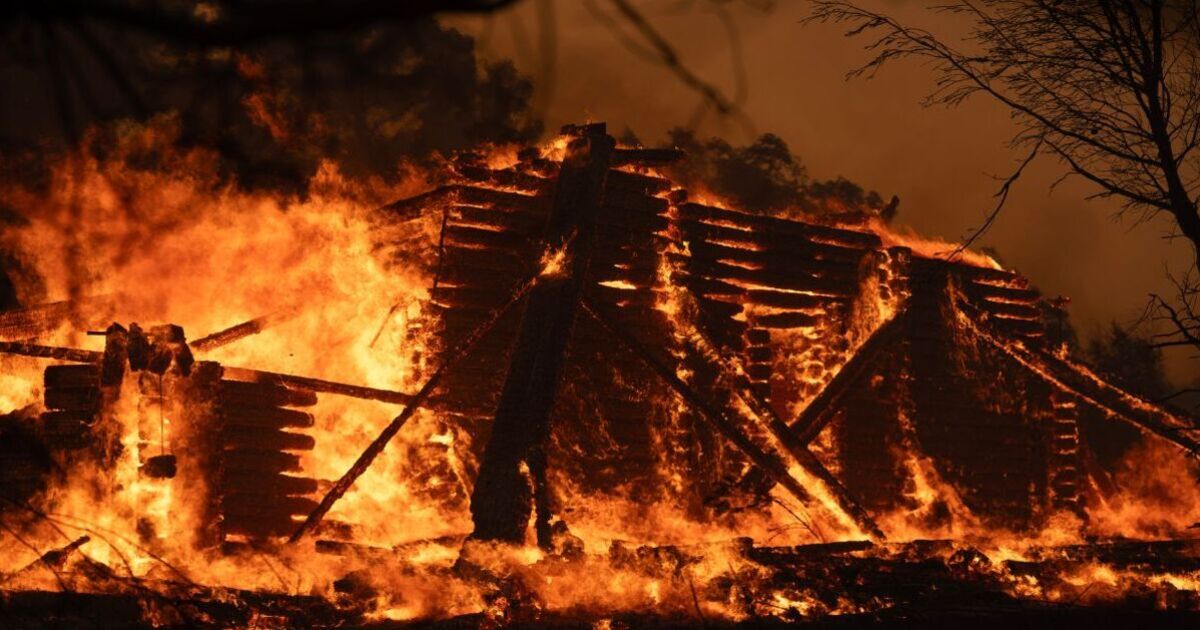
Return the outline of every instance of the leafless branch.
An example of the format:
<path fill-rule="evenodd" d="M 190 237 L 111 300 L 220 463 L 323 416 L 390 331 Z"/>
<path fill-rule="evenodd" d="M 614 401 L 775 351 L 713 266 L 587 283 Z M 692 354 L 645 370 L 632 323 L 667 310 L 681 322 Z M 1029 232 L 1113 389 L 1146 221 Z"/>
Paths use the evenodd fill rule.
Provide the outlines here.
<path fill-rule="evenodd" d="M 1003 208 L 1008 198 L 1012 186 L 1021 176 L 1024 170 L 1036 157 L 1040 151 L 1043 143 L 1040 139 L 1034 147 L 1009 177 L 1005 179 L 1000 188 L 994 195 L 997 199 L 996 205 L 986 217 L 981 226 L 972 232 L 970 236 L 957 246 L 949 256 L 950 261 L 956 259 L 990 228 Z"/>

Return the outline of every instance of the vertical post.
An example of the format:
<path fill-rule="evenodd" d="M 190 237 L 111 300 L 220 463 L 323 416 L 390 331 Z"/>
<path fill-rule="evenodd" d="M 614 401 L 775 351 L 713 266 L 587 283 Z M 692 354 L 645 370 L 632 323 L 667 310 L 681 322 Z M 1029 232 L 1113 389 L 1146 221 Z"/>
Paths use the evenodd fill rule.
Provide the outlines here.
<path fill-rule="evenodd" d="M 591 255 L 595 225 L 614 143 L 601 123 L 563 130 L 574 137 L 568 144 L 556 183 L 544 240 L 551 252 L 563 252 L 561 270 L 545 272 L 529 295 L 490 436 L 470 502 L 474 526 L 473 539 L 522 543 L 535 501 L 537 505 L 536 528 L 539 546 L 549 547 L 551 510 L 546 482 L 546 446 L 550 433 L 550 414 L 558 388 L 558 380 Z"/>

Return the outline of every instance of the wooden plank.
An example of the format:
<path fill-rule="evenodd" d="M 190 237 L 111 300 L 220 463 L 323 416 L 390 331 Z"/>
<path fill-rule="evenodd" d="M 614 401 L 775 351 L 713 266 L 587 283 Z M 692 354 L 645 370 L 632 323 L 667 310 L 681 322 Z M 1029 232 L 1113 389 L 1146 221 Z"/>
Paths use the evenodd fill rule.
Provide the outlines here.
<path fill-rule="evenodd" d="M 304 497 L 268 494 L 227 493 L 221 497 L 221 505 L 223 512 L 226 516 L 233 514 L 255 517 L 263 516 L 272 517 L 302 515 L 313 509 L 318 504 L 315 500 Z"/>
<path fill-rule="evenodd" d="M 781 291 L 766 289 L 748 289 L 746 293 L 746 303 L 777 308 L 817 310 L 826 309 L 832 305 L 844 303 L 850 298 Z"/>
<path fill-rule="evenodd" d="M 313 392 L 327 393 L 404 405 L 411 397 L 406 393 L 301 376 L 226 366 L 223 374 L 234 379 L 281 386 L 293 392 L 298 392 L 293 400 L 315 400 Z"/>
<path fill-rule="evenodd" d="M 657 232 L 666 230 L 670 226 L 670 221 L 667 217 L 647 212 L 625 212 L 607 211 L 612 209 L 606 206 L 605 211 L 598 218 L 598 224 L 609 229 L 613 228 L 649 232 Z"/>
<path fill-rule="evenodd" d="M 756 326 L 769 329 L 789 329 L 815 326 L 821 321 L 821 317 L 803 312 L 782 312 L 763 315 L 756 315 L 751 318 L 752 323 Z"/>
<path fill-rule="evenodd" d="M 1044 326 L 1040 320 L 1035 320 L 1017 319 L 1000 316 L 994 316 L 989 318 L 989 323 L 993 328 L 1006 334 L 1021 336 L 1040 336 L 1044 334 Z"/>
<path fill-rule="evenodd" d="M 758 288 L 787 289 L 837 297 L 853 297 L 857 292 L 857 282 L 849 282 L 843 279 L 820 278 L 808 275 L 783 273 L 764 269 L 750 269 L 722 263 L 703 261 L 680 254 L 668 254 L 669 258 L 682 265 L 684 269 L 690 273 L 714 279 L 742 283 Z"/>
<path fill-rule="evenodd" d="M 282 450 L 298 450 L 303 451 L 312 450 L 315 446 L 315 440 L 311 435 L 282 431 L 250 425 L 226 424 L 221 431 L 226 446 L 237 448 Z"/>
<path fill-rule="evenodd" d="M 1040 321 L 1041 317 L 1041 310 L 1035 306 L 1025 303 L 1018 303 L 998 302 L 989 300 L 985 300 L 975 304 L 980 308 L 992 314 L 1014 318 L 1035 321 Z"/>
<path fill-rule="evenodd" d="M 492 169 L 480 166 L 462 165 L 455 165 L 454 169 L 457 174 L 470 181 L 487 184 L 492 187 L 517 188 L 531 194 L 547 194 L 551 191 L 553 182 L 545 178 L 512 168 L 502 169 Z"/>
<path fill-rule="evenodd" d="M 53 365 L 46 368 L 43 374 L 43 383 L 46 388 L 73 387 L 99 387 L 100 379 L 100 372 L 98 366 L 85 364 L 78 365 Z"/>
<path fill-rule="evenodd" d="M 448 208 L 447 224 L 465 227 L 484 226 L 499 230 L 503 230 L 527 236 L 539 233 L 545 218 L 529 213 L 506 212 L 490 208 L 460 205 L 455 205 Z"/>
<path fill-rule="evenodd" d="M 692 202 L 688 202 L 677 207 L 677 211 L 681 217 L 703 221 L 725 222 L 757 231 L 767 231 L 775 234 L 799 236 L 849 248 L 860 249 L 876 249 L 882 246 L 882 242 L 878 236 L 869 232 L 862 232 L 829 227 L 792 220 L 764 216 L 717 208 Z"/>
<path fill-rule="evenodd" d="M 296 528 L 298 521 L 285 517 L 287 515 L 274 515 L 269 518 L 259 515 L 246 515 L 234 513 L 223 516 L 220 527 L 226 535 L 232 534 L 243 535 L 256 538 L 284 537 Z"/>
<path fill-rule="evenodd" d="M 705 223 L 694 219 L 680 219 L 675 222 L 683 231 L 684 240 L 691 242 L 700 241 L 735 243 L 741 246 L 753 248 L 764 251 L 775 251 L 783 254 L 799 252 L 810 257 L 835 261 L 843 261 L 857 264 L 863 255 L 863 250 L 820 243 L 798 236 L 759 231 L 750 231 L 722 225 Z"/>
<path fill-rule="evenodd" d="M 226 422 L 249 426 L 276 429 L 291 427 L 303 428 L 312 426 L 314 422 L 313 416 L 309 413 L 294 409 L 233 406 L 231 407 L 219 407 L 218 412 Z"/>
<path fill-rule="evenodd" d="M 264 474 L 259 472 L 233 469 L 226 469 L 223 473 L 221 480 L 221 486 L 225 491 L 252 494 L 291 495 L 300 495 L 309 494 L 317 491 L 319 485 L 315 479 L 279 474 Z"/>
<path fill-rule="evenodd" d="M 318 399 L 315 393 L 301 389 L 293 389 L 269 383 L 240 381 L 224 379 L 219 382 L 217 391 L 219 403 L 223 408 L 244 407 L 256 408 L 265 407 L 303 407 L 315 405 Z"/>
<path fill-rule="evenodd" d="M 497 250 L 483 250 L 458 247 L 452 244 L 446 244 L 442 269 L 443 277 L 447 278 L 457 269 L 463 269 L 462 274 L 468 275 L 480 270 L 526 278 L 533 272 L 536 261 L 527 256 L 523 257 L 516 252 L 509 252 Z"/>
<path fill-rule="evenodd" d="M 445 242 L 450 245 L 457 245 L 469 248 L 483 249 L 530 253 L 535 249 L 533 240 L 529 237 L 512 231 L 494 231 L 471 227 L 452 225 L 447 225 L 444 231 Z"/>
<path fill-rule="evenodd" d="M 608 215 L 627 216 L 631 215 L 644 217 L 665 216 L 670 203 L 665 199 L 634 191 L 617 188 L 609 191 L 604 201 L 604 209 L 601 215 L 601 220 L 605 220 Z"/>
<path fill-rule="evenodd" d="M 1042 298 L 1036 290 L 1007 287 L 977 283 L 963 283 L 963 290 L 969 297 L 975 300 L 985 300 L 991 298 L 1012 302 L 1017 302 L 1030 305 L 1037 303 Z"/>
<path fill-rule="evenodd" d="M 63 347 L 43 345 L 24 342 L 0 341 L 0 354 L 9 354 L 82 363 L 92 363 L 99 364 L 104 356 L 102 352 Z"/>
<path fill-rule="evenodd" d="M 462 307 L 486 311 L 504 303 L 511 294 L 511 287 L 500 285 L 504 288 L 498 288 L 498 283 L 487 286 L 440 286 L 430 291 L 431 299 L 434 303 L 451 308 Z"/>
<path fill-rule="evenodd" d="M 653 268 L 623 268 L 612 264 L 594 265 L 590 272 L 589 279 L 597 283 L 612 281 L 623 281 L 641 288 L 650 288 L 658 284 L 658 270 Z"/>
<path fill-rule="evenodd" d="M 805 273 L 810 275 L 855 278 L 859 275 L 859 262 L 857 258 L 851 259 L 838 258 L 832 259 L 821 258 L 818 248 L 805 245 L 794 249 L 785 251 L 776 249 L 764 250 L 752 250 L 702 241 L 689 243 L 689 251 L 694 258 L 715 261 L 730 261 L 785 272 Z"/>
<path fill-rule="evenodd" d="M 301 470 L 299 455 L 264 449 L 250 449 L 240 448 L 225 451 L 223 455 L 224 468 L 228 470 L 243 471 L 256 471 L 266 473 L 280 473 L 297 471 Z"/>
<path fill-rule="evenodd" d="M 666 179 L 615 169 L 610 169 L 605 179 L 604 186 L 604 195 L 618 194 L 622 191 L 631 191 L 639 193 L 652 195 L 668 191 L 672 186 L 671 182 Z"/>
<path fill-rule="evenodd" d="M 501 211 L 525 213 L 544 217 L 548 209 L 547 203 L 548 198 L 475 186 L 459 186 L 456 191 L 455 200 L 461 205 L 472 205 L 486 207 Z"/>

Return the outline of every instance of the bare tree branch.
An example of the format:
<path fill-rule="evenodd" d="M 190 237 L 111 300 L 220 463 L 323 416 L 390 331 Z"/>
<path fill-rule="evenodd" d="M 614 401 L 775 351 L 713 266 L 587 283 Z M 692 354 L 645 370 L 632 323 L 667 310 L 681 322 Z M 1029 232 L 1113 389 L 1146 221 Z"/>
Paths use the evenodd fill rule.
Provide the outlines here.
<path fill-rule="evenodd" d="M 1064 2 L 1057 0 L 953 0 L 930 9 L 968 19 L 969 30 L 957 46 L 926 30 L 906 25 L 883 13 L 869 10 L 847 0 L 812 0 L 813 10 L 807 21 L 845 24 L 850 37 L 866 37 L 870 59 L 847 76 L 871 75 L 893 60 L 912 59 L 931 64 L 936 78 L 925 103 L 955 106 L 974 95 L 984 95 L 1009 109 L 1018 125 L 1010 146 L 1035 148 L 997 193 L 998 202 L 982 226 L 955 252 L 956 256 L 994 222 L 1016 177 L 1040 150 L 1059 158 L 1068 176 L 1079 176 L 1100 189 L 1088 198 L 1113 198 L 1145 220 L 1165 213 L 1178 231 L 1192 245 L 1191 269 L 1176 283 L 1177 295 L 1171 299 L 1152 295 L 1150 306 L 1154 321 L 1172 331 L 1155 343 L 1160 347 L 1191 346 L 1200 349 L 1198 294 L 1200 285 L 1193 274 L 1200 268 L 1200 136 L 1200 0 L 1100 0 L 1096 2 Z"/>

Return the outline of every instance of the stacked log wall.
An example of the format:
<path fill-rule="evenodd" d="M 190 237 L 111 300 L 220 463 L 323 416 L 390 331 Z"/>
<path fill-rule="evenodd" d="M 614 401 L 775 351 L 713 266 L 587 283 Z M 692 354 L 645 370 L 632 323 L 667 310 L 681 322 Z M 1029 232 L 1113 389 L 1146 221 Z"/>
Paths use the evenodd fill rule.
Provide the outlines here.
<path fill-rule="evenodd" d="M 216 404 L 211 430 L 217 432 L 219 445 L 217 483 L 213 492 L 223 538 L 235 535 L 256 539 L 289 536 L 318 503 L 311 496 L 317 489 L 317 481 L 301 476 L 300 452 L 312 450 L 316 441 L 303 430 L 313 425 L 313 416 L 306 410 L 318 403 L 315 393 L 272 384 L 220 379 L 210 391 Z"/>
<path fill-rule="evenodd" d="M 609 173 L 591 273 L 591 296 L 613 306 L 620 322 L 672 360 L 672 325 L 661 308 L 664 266 L 695 301 L 695 323 L 722 351 L 738 357 L 756 391 L 785 416 L 820 386 L 819 375 L 796 373 L 786 354 L 798 352 L 794 343 L 842 347 L 866 274 L 877 273 L 884 246 L 877 234 L 745 213 L 688 200 L 685 193 L 631 161 Z M 913 300 L 905 343 L 888 353 L 838 416 L 841 469 L 849 484 L 872 494 L 863 502 L 882 505 L 899 491 L 894 445 L 901 407 L 907 403 L 920 443 L 977 504 L 1016 520 L 1031 520 L 1048 483 L 1049 408 L 998 407 L 970 392 L 969 377 L 946 368 L 956 344 L 949 315 L 940 302 L 952 278 L 964 306 L 982 317 L 990 329 L 1029 344 L 1041 344 L 1044 337 L 1041 297 L 1018 275 L 1005 271 L 922 258 L 910 289 L 925 296 Z M 437 285 L 431 295 L 442 320 L 444 346 L 450 347 L 505 301 L 514 285 L 535 273 L 542 251 L 539 236 L 554 175 L 553 163 L 530 161 L 499 171 L 476 165 L 457 169 L 465 182 L 440 192 L 446 215 Z M 576 383 L 555 411 L 586 426 L 571 437 L 555 436 L 565 451 L 584 452 L 589 441 L 602 464 L 591 472 L 599 490 L 652 470 L 657 446 L 651 427 L 664 406 L 647 403 L 671 399 L 627 384 L 653 382 L 627 357 L 614 357 L 610 345 L 592 326 L 581 324 L 571 342 L 568 379 Z M 449 381 L 439 407 L 481 421 L 493 410 L 518 317 L 502 323 Z M 685 416 L 675 422 L 688 434 L 674 450 L 704 459 L 684 464 L 700 477 L 715 468 L 738 469 L 738 458 Z M 680 367 L 691 373 L 691 386 L 718 399 L 717 375 L 684 359 Z M 616 382 L 608 368 L 636 378 Z M 911 382 L 898 389 L 897 373 L 909 374 Z M 1033 392 L 1039 401 L 1048 402 L 1049 390 Z M 1032 391 L 1039 385 L 1023 380 L 1017 385 Z M 809 366 L 818 373 L 837 366 Z M 724 482 L 711 478 L 710 491 Z"/>

